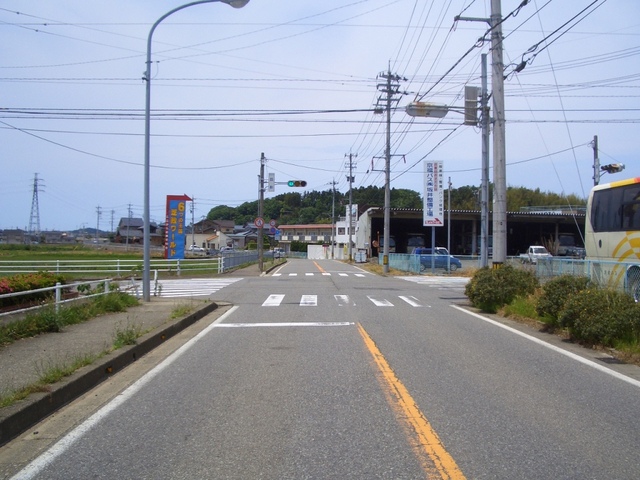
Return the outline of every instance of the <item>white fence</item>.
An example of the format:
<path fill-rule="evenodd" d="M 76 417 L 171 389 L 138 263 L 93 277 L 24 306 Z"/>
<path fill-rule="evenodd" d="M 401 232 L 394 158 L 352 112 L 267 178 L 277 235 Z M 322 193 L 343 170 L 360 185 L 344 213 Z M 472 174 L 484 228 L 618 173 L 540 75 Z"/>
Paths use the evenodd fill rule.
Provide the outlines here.
<path fill-rule="evenodd" d="M 141 274 L 143 267 L 143 259 L 115 259 L 111 260 L 60 260 L 20 261 L 4 260 L 0 261 L 0 275 L 27 273 L 35 273 L 41 271 L 46 271 L 58 274 L 91 275 L 109 275 L 115 277 L 124 277 Z M 150 270 L 159 272 L 172 273 L 179 275 L 183 272 L 202 272 L 206 271 L 219 273 L 223 271 L 225 262 L 221 256 L 212 258 L 184 259 L 180 260 L 150 259 Z"/>
<path fill-rule="evenodd" d="M 62 304 L 75 301 L 80 299 L 84 299 L 106 294 L 110 292 L 110 285 L 111 279 L 104 279 L 88 282 L 80 282 L 69 284 L 62 284 L 58 282 L 55 286 L 0 295 L 0 299 L 8 298 L 12 298 L 35 294 L 39 293 L 54 292 L 53 304 L 57 313 Z M 25 308 L 21 308 L 0 313 L 0 317 L 35 310 L 51 304 L 52 303 L 46 300 L 39 304 Z M 96 292 L 82 295 L 75 295 L 71 298 L 63 299 L 63 295 L 64 291 L 72 291 L 77 292 L 77 288 L 82 285 L 89 285 L 91 288 L 90 292 Z M 99 291 L 98 286 L 103 284 L 103 288 Z"/>

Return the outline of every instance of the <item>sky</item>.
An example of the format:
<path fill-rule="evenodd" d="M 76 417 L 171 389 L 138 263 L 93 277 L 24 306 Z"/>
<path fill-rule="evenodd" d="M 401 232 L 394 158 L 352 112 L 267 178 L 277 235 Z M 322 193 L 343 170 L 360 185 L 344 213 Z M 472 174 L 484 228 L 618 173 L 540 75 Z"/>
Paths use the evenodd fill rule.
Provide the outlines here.
<path fill-rule="evenodd" d="M 453 188 L 481 185 L 481 130 L 463 124 L 464 86 L 481 86 L 481 54 L 492 55 L 489 28 L 491 0 L 252 0 L 240 10 L 220 2 L 193 5 L 169 15 L 157 26 L 151 41 L 150 220 L 163 223 L 167 195 L 187 195 L 194 199 L 191 216 L 197 223 L 216 205 L 235 206 L 258 199 L 261 154 L 265 157 L 265 177 L 274 172 L 277 188 L 265 198 L 285 193 L 336 189 L 348 193 L 349 154 L 355 179 L 352 187 L 385 186 L 386 115 L 373 112 L 386 93 L 381 91 L 388 73 L 399 76 L 397 102 L 393 104 L 390 127 L 391 187 L 423 191 L 424 161 L 441 161 Z M 123 216 L 142 217 L 144 201 L 145 73 L 148 34 L 155 21 L 187 1 L 5 0 L 0 4 L 0 168 L 0 229 L 35 228 L 39 219 L 40 230 L 112 229 Z M 507 184 L 586 198 L 593 184 L 594 136 L 598 138 L 599 164 L 624 163 L 624 172 L 603 176 L 601 182 L 639 176 L 640 98 L 640 3 L 636 0 L 502 0 Z M 409 117 L 405 105 L 416 100 L 450 106 L 446 118 Z M 305 189 L 287 187 L 287 180 L 307 180 Z"/>

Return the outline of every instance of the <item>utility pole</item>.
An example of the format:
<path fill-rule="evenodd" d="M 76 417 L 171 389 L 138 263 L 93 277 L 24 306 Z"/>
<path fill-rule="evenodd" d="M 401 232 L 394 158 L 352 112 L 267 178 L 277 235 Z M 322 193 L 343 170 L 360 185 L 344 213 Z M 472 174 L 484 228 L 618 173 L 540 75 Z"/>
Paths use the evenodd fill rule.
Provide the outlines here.
<path fill-rule="evenodd" d="M 378 104 L 384 101 L 386 116 L 386 134 L 385 157 L 385 178 L 384 209 L 383 256 L 383 273 L 389 273 L 389 253 L 390 231 L 390 171 L 391 149 L 391 136 L 390 132 L 391 124 L 391 105 L 399 101 L 399 81 L 405 79 L 395 74 L 391 74 L 389 66 L 387 72 L 379 73 L 378 78 L 384 79 L 385 83 L 379 83 L 377 87 L 385 96 L 379 97 Z"/>
<path fill-rule="evenodd" d="M 357 157 L 357 154 L 348 153 L 350 154 L 344 156 L 349 158 L 349 165 L 348 163 L 349 173 L 348 177 L 349 185 L 349 199 L 348 222 L 349 240 L 348 253 L 349 257 L 349 261 L 353 261 L 352 244 L 353 223 L 352 200 L 352 185 L 355 179 L 353 175 L 353 157 Z"/>
<path fill-rule="evenodd" d="M 129 238 L 129 232 L 131 223 L 132 213 L 132 204 L 128 204 L 128 218 L 127 222 L 126 239 L 126 250 L 128 250 Z"/>
<path fill-rule="evenodd" d="M 259 271 L 262 272 L 263 270 L 263 223 L 264 225 L 263 216 L 264 194 L 264 179 L 265 165 L 266 159 L 264 153 L 261 153 L 260 165 L 259 184 L 259 195 L 258 218 L 263 220 L 258 224 L 258 236 L 257 240 L 258 258 Z"/>
<path fill-rule="evenodd" d="M 38 174 L 35 173 L 33 184 L 33 189 L 32 202 L 29 225 L 28 230 L 28 243 L 32 243 L 34 239 L 38 239 L 40 232 L 40 223 L 39 206 L 38 195 L 40 184 L 41 179 L 38 178 Z"/>
<path fill-rule="evenodd" d="M 336 226 L 335 207 L 335 186 L 337 182 L 334 179 L 331 183 L 332 187 L 332 226 L 331 249 L 331 259 L 335 258 L 334 252 L 335 246 L 335 230 Z"/>
<path fill-rule="evenodd" d="M 95 243 L 98 243 L 99 236 L 100 220 L 102 212 L 101 208 L 99 205 L 96 209 L 97 213 L 97 220 L 95 238 Z"/>
<path fill-rule="evenodd" d="M 493 267 L 498 269 L 506 260 L 507 220 L 506 207 L 506 159 L 504 81 L 503 44 L 501 6 L 501 0 L 491 0 L 491 15 L 489 19 L 469 17 L 455 17 L 455 20 L 488 22 L 491 32 L 492 70 L 492 92 L 491 96 L 494 110 L 493 161 L 494 190 L 493 195 Z M 488 143 L 484 136 L 484 124 L 483 127 L 483 155 L 486 147 L 488 153 Z M 484 156 L 483 158 L 483 175 L 484 173 Z M 484 249 L 481 245 L 481 256 Z M 488 192 L 486 199 L 488 203 Z"/>
<path fill-rule="evenodd" d="M 191 224 L 192 224 L 191 228 L 192 232 L 192 240 L 191 245 L 195 245 L 195 226 L 194 222 L 195 204 L 195 197 L 192 197 L 191 206 L 191 212 L 192 220 Z"/>
<path fill-rule="evenodd" d="M 490 119 L 489 96 L 487 84 L 487 54 L 481 54 L 481 69 L 482 73 L 481 86 L 481 117 L 482 139 L 482 164 L 481 187 L 481 232 L 480 255 L 480 266 L 484 267 L 488 266 L 488 216 L 489 194 L 489 139 L 490 135 L 489 128 Z"/>
<path fill-rule="evenodd" d="M 598 136 L 594 135 L 593 141 L 591 145 L 592 145 L 594 153 L 594 157 L 593 168 L 594 174 L 593 178 L 594 182 L 594 186 L 598 185 L 600 181 L 601 172 L 600 165 L 599 157 L 598 142 Z"/>
<path fill-rule="evenodd" d="M 504 93 L 503 35 L 502 30 L 501 0 L 491 0 L 491 15 L 490 19 L 492 55 L 492 96 L 494 111 L 493 162 L 494 185 L 493 206 L 493 268 L 500 267 L 506 260 L 507 221 L 506 180 L 505 112 Z"/>

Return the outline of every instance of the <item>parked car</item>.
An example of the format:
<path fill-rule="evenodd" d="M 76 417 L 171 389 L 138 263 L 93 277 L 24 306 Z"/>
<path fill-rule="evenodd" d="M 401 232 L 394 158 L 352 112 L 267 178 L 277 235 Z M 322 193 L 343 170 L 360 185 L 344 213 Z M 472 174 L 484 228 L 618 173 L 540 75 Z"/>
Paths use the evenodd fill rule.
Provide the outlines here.
<path fill-rule="evenodd" d="M 189 246 L 188 251 L 193 252 L 204 253 L 205 251 L 205 249 L 194 244 Z"/>
<path fill-rule="evenodd" d="M 281 258 L 285 256 L 285 250 L 282 248 L 274 248 L 273 251 L 273 257 L 274 259 Z"/>
<path fill-rule="evenodd" d="M 435 247 L 435 255 L 430 248 L 419 247 L 414 250 L 415 254 L 420 256 L 420 271 L 423 272 L 432 268 L 432 263 L 435 268 L 441 268 L 445 269 L 449 268 L 449 271 L 454 271 L 462 267 L 461 261 L 457 258 L 449 254 L 448 250 L 443 247 Z"/>
<path fill-rule="evenodd" d="M 544 246 L 536 245 L 531 245 L 528 249 L 527 253 L 520 254 L 520 259 L 523 264 L 526 263 L 537 264 L 539 259 L 551 258 L 552 256 L 549 252 Z"/>
<path fill-rule="evenodd" d="M 235 249 L 233 247 L 229 246 L 225 246 L 220 249 L 220 253 L 230 253 L 235 252 Z"/>

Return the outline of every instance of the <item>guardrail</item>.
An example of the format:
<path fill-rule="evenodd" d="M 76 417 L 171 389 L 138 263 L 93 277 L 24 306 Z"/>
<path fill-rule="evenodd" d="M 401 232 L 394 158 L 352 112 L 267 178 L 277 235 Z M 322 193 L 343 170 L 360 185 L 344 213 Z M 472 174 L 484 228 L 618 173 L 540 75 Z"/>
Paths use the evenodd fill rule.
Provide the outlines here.
<path fill-rule="evenodd" d="M 35 261 L 31 260 L 23 261 L 0 260 L 0 275 L 27 273 L 35 273 L 41 271 L 47 271 L 59 274 L 72 274 L 76 275 L 85 274 L 111 275 L 115 277 L 122 277 L 141 273 L 143 269 L 143 259 L 111 259 L 109 260 L 43 260 Z M 225 261 L 227 257 L 213 257 L 211 258 L 176 259 L 150 259 L 150 270 L 160 272 L 180 274 L 184 272 L 201 272 L 212 271 L 220 274 L 225 268 L 224 264 L 234 263 Z"/>
<path fill-rule="evenodd" d="M 0 299 L 7 298 L 13 298 L 27 295 L 55 291 L 52 303 L 50 299 L 45 299 L 42 303 L 24 308 L 19 308 L 0 313 L 0 317 L 35 310 L 49 305 L 54 303 L 56 313 L 58 312 L 61 305 L 66 303 L 98 296 L 106 294 L 110 292 L 110 285 L 111 279 L 104 279 L 100 280 L 79 282 L 70 284 L 62 284 L 58 281 L 55 286 L 4 294 L 0 294 Z M 75 289 L 74 293 L 78 293 L 77 288 L 82 285 L 96 285 L 89 289 L 95 293 L 73 296 L 75 297 L 64 299 L 63 294 L 65 290 L 69 291 Z M 101 291 L 97 291 L 99 285 L 105 285 Z"/>

